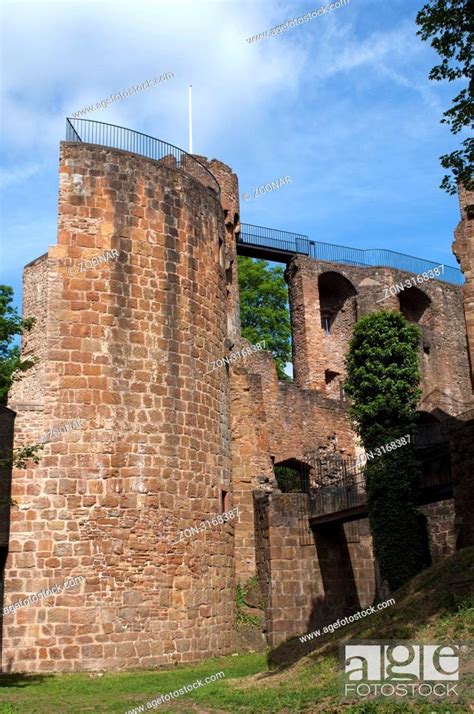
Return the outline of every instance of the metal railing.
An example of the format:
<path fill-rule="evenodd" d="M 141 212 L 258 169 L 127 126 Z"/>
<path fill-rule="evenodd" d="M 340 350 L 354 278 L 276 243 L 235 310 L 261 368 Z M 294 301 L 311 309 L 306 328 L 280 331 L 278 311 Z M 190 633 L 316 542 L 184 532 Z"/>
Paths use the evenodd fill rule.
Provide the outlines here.
<path fill-rule="evenodd" d="M 240 242 L 246 244 L 270 248 L 284 252 L 302 254 L 318 260 L 361 267 L 386 267 L 416 274 L 420 274 L 439 266 L 441 264 L 386 249 L 362 249 L 310 240 L 308 236 L 249 224 L 241 223 Z M 445 266 L 442 274 L 435 279 L 457 285 L 462 285 L 464 281 L 462 272 L 457 268 L 450 266 Z"/>
<path fill-rule="evenodd" d="M 241 223 L 240 241 L 246 243 L 259 246 L 272 248 L 286 252 L 295 252 L 308 255 L 309 249 L 309 241 L 308 236 L 304 235 L 276 229 L 271 229 L 260 226 L 256 226 L 251 224 Z"/>
<path fill-rule="evenodd" d="M 219 184 L 211 171 L 192 155 L 173 145 L 137 131 L 101 122 L 85 119 L 67 118 L 66 123 L 66 141 L 86 143 L 118 149 L 140 155 L 182 170 L 196 179 L 202 184 L 213 189 L 219 197 L 220 193 Z"/>
<path fill-rule="evenodd" d="M 316 452 L 309 452 L 305 455 L 310 467 L 309 490 L 309 517 L 316 517 L 335 513 L 366 505 L 367 500 L 366 487 L 366 481 L 364 469 L 359 460 L 351 457 L 343 457 L 339 454 L 329 455 L 323 458 Z"/>
<path fill-rule="evenodd" d="M 366 507 L 367 503 L 366 478 L 366 467 L 358 459 L 336 455 L 321 458 L 316 452 L 308 452 L 305 457 L 309 465 L 309 478 L 302 485 L 302 491 L 306 490 L 309 496 L 309 517 L 314 518 L 326 516 L 361 507 Z M 418 485 L 421 496 L 430 489 L 439 489 L 452 484 L 451 463 L 449 445 L 443 444 L 433 448 L 431 453 L 425 454 L 420 459 L 420 471 Z"/>

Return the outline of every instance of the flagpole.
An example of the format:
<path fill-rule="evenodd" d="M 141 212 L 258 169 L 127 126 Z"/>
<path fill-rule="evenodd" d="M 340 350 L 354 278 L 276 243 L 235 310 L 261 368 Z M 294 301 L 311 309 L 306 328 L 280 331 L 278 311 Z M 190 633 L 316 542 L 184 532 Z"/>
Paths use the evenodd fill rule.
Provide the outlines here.
<path fill-rule="evenodd" d="M 189 115 L 189 153 L 192 154 L 193 152 L 193 147 L 192 124 L 192 85 L 189 85 L 188 97 Z"/>

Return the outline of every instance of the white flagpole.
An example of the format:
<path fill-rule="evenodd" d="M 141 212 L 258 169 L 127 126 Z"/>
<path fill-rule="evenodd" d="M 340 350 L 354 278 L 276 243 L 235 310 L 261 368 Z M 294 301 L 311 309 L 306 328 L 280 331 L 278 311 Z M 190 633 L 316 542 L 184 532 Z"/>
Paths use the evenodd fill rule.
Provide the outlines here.
<path fill-rule="evenodd" d="M 189 95 L 188 93 L 189 101 L 189 153 L 192 154 L 193 152 L 193 147 L 192 124 L 192 85 L 189 85 Z"/>

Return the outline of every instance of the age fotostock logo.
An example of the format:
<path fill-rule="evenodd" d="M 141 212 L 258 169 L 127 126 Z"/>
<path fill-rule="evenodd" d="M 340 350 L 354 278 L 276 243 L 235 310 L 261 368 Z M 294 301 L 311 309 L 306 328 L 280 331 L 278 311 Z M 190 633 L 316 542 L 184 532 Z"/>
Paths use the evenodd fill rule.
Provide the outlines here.
<path fill-rule="evenodd" d="M 426 644 L 418 644 L 410 642 L 370 642 L 362 641 L 341 645 L 341 661 L 342 665 L 341 692 L 345 697 L 366 697 L 370 696 L 389 697 L 413 697 L 458 698 L 457 686 L 460 678 L 460 656 L 469 650 L 466 645 Z"/>

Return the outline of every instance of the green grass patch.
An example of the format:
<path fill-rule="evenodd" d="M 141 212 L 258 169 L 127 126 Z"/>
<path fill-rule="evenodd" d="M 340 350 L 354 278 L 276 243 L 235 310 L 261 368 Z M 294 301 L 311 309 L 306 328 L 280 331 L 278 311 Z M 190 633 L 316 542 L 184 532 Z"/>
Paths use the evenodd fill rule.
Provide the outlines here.
<path fill-rule="evenodd" d="M 220 671 L 224 671 L 226 679 L 207 685 L 189 694 L 185 694 L 174 700 L 172 705 L 160 705 L 157 710 L 176 711 L 185 711 L 186 702 L 197 702 L 213 698 L 223 685 L 227 687 L 227 679 L 244 678 L 266 669 L 265 655 L 248 654 L 214 659 L 187 666 L 177 666 L 167 670 L 139 671 L 104 674 L 102 678 L 91 678 L 89 674 L 27 675 L 12 674 L 0 676 L 0 714 L 61 714 L 93 712 L 125 712 L 157 697 Z"/>

